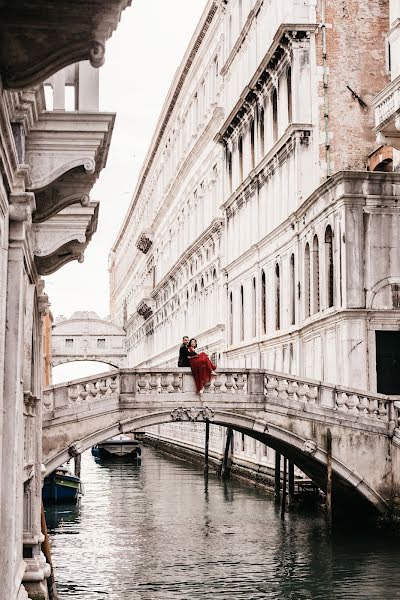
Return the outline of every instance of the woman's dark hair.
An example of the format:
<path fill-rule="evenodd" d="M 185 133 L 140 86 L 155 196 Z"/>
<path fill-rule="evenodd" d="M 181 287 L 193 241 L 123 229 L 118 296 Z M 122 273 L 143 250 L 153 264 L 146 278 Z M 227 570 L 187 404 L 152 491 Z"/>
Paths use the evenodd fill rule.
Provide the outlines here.
<path fill-rule="evenodd" d="M 197 347 L 197 340 L 195 338 L 191 338 L 189 342 L 189 346 L 192 347 L 193 347 L 192 342 L 195 342 Z"/>

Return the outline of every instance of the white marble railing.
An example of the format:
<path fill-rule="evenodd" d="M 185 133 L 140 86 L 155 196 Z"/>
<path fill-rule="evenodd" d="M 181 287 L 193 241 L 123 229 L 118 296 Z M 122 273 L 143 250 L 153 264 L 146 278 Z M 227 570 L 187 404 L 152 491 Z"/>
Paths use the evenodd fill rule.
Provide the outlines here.
<path fill-rule="evenodd" d="M 120 378 L 118 370 L 87 378 L 80 379 L 63 384 L 55 385 L 44 390 L 43 395 L 43 403 L 44 413 L 49 412 L 62 407 L 77 405 L 82 403 L 114 397 L 118 397 L 120 392 L 120 388 L 119 384 Z"/>
<path fill-rule="evenodd" d="M 351 418 L 365 418 L 388 424 L 394 430 L 400 428 L 400 397 L 382 395 L 296 377 L 274 372 L 255 369 L 227 369 L 218 370 L 204 390 L 203 395 L 248 397 L 249 401 L 262 401 L 266 406 L 281 405 L 291 407 L 298 410 L 329 409 L 340 414 L 342 419 L 346 414 Z M 89 403 L 121 397 L 121 399 L 132 396 L 140 397 L 176 394 L 190 395 L 196 403 L 200 397 L 196 394 L 193 376 L 189 369 L 170 368 L 172 369 L 124 369 L 49 387 L 44 392 L 43 404 L 45 413 Z"/>
<path fill-rule="evenodd" d="M 375 122 L 376 128 L 400 109 L 400 75 L 392 82 L 378 95 L 374 101 L 375 111 Z"/>

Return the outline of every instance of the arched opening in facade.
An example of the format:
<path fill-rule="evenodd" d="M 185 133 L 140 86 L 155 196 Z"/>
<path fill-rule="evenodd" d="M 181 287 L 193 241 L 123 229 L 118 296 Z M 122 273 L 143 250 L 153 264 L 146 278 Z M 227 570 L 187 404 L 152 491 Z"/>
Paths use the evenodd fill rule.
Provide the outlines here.
<path fill-rule="evenodd" d="M 334 275 L 333 252 L 333 234 L 332 229 L 330 225 L 327 225 L 325 232 L 325 254 L 326 276 L 326 283 L 327 303 L 328 307 L 334 307 Z"/>
<path fill-rule="evenodd" d="M 229 297 L 229 344 L 232 345 L 233 343 L 233 294 L 231 290 Z"/>
<path fill-rule="evenodd" d="M 319 312 L 320 308 L 320 304 L 319 269 L 319 244 L 317 235 L 314 235 L 313 242 L 313 258 L 312 262 L 313 278 L 313 313 Z"/>
<path fill-rule="evenodd" d="M 291 325 L 294 325 L 296 320 L 296 306 L 295 297 L 296 293 L 295 272 L 295 257 L 292 252 L 290 259 L 290 321 Z"/>
<path fill-rule="evenodd" d="M 261 314 L 262 328 L 262 332 L 265 336 L 266 332 L 266 327 L 267 323 L 266 312 L 267 309 L 266 304 L 266 279 L 265 272 L 266 271 L 262 270 L 261 277 Z"/>
<path fill-rule="evenodd" d="M 275 268 L 275 329 L 279 331 L 281 324 L 281 306 L 280 283 L 280 268 L 278 263 L 276 263 Z"/>
<path fill-rule="evenodd" d="M 243 286 L 240 286 L 240 340 L 243 341 L 244 339 L 244 290 Z"/>
<path fill-rule="evenodd" d="M 83 358 L 81 359 L 59 364 L 59 365 L 52 367 L 52 385 L 54 385 L 68 381 L 81 378 L 104 373 L 108 371 L 114 370 L 117 366 L 107 362 L 88 360 Z"/>
<path fill-rule="evenodd" d="M 256 333 L 257 329 L 256 325 L 257 319 L 256 311 L 257 311 L 256 290 L 256 279 L 257 278 L 253 277 L 252 284 L 252 336 L 256 338 Z"/>
<path fill-rule="evenodd" d="M 272 96 L 272 124 L 273 142 L 275 144 L 278 139 L 278 95 L 276 87 L 273 91 Z"/>
<path fill-rule="evenodd" d="M 290 66 L 287 70 L 287 96 L 288 118 L 288 123 L 291 124 L 293 119 L 292 114 L 292 70 Z"/>
<path fill-rule="evenodd" d="M 304 259 L 304 310 L 305 318 L 310 317 L 310 247 L 308 241 L 305 246 Z"/>

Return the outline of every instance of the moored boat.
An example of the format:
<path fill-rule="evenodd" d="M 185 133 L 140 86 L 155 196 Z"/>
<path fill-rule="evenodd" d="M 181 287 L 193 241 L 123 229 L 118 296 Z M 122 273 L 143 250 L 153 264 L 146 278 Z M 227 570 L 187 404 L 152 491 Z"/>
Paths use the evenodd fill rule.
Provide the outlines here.
<path fill-rule="evenodd" d="M 83 492 L 80 480 L 80 478 L 76 476 L 65 466 L 61 466 L 49 475 L 45 477 L 42 493 L 43 503 L 61 503 L 76 502 L 78 498 Z"/>
<path fill-rule="evenodd" d="M 126 457 L 139 458 L 141 454 L 141 449 L 138 441 L 124 434 L 120 434 L 110 439 L 98 444 L 92 448 L 91 452 L 94 457 L 99 458 L 111 458 Z"/>

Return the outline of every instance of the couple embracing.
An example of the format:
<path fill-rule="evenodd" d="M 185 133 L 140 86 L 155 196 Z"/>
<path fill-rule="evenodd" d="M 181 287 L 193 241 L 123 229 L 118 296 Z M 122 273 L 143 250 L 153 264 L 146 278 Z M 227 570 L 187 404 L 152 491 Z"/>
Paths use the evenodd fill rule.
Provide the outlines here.
<path fill-rule="evenodd" d="M 190 367 L 195 380 L 197 393 L 201 393 L 204 387 L 211 379 L 211 375 L 214 374 L 216 367 L 210 360 L 207 354 L 203 352 L 197 353 L 197 340 L 193 338 L 190 340 L 188 336 L 184 336 L 182 340 L 182 344 L 179 352 L 178 367 Z"/>

